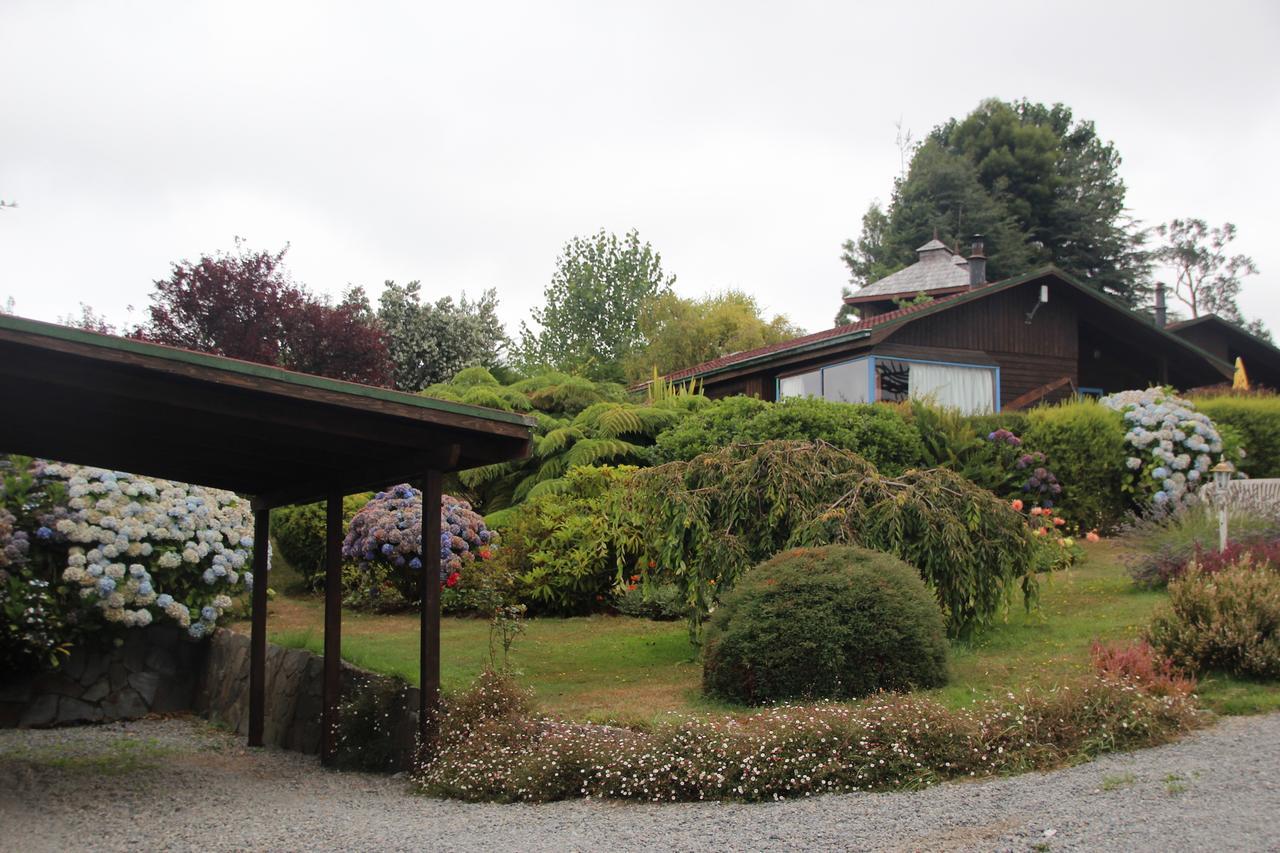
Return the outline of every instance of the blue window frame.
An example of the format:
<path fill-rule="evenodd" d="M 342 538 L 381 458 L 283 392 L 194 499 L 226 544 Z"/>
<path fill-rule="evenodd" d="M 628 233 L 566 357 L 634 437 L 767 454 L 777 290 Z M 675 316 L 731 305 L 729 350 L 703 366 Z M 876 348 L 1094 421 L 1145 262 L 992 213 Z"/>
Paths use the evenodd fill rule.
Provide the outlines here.
<path fill-rule="evenodd" d="M 886 396 L 882 387 L 888 374 L 887 368 L 892 364 L 899 365 L 924 364 L 977 369 L 993 372 L 993 411 L 1001 412 L 1001 378 L 999 365 L 868 355 L 846 361 L 825 365 L 804 372 L 776 377 L 775 382 L 775 399 L 780 400 L 790 397 L 809 396 L 844 402 L 862 402 L 907 399 L 907 375 L 904 370 L 900 379 L 893 378 L 902 387 L 893 391 L 893 396 Z M 854 379 L 858 365 L 864 362 L 866 371 L 865 388 L 860 395 L 859 390 L 865 387 Z"/>

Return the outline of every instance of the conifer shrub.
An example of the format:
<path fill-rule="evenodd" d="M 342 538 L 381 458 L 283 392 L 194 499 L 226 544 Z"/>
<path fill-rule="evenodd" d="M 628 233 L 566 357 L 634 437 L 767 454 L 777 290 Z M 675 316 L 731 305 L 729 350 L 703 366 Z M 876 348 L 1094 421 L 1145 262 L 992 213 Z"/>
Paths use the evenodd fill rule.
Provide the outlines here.
<path fill-rule="evenodd" d="M 747 572 L 722 602 L 708 626 L 704 656 L 704 690 L 719 697 L 751 704 L 802 698 L 858 698 L 877 691 L 935 687 L 947 682 L 945 624 L 936 602 L 915 569 L 894 556 L 854 546 L 829 546 L 788 550 Z"/>
<path fill-rule="evenodd" d="M 735 443 L 774 440 L 822 440 L 840 448 L 856 452 L 885 473 L 895 475 L 908 468 L 919 467 L 924 454 L 919 434 L 897 407 L 875 404 L 838 403 L 809 398 L 793 398 L 774 403 L 746 397 L 732 397 L 707 403 L 691 415 L 658 435 L 653 457 L 658 463 L 691 459 L 699 454 L 716 451 Z"/>

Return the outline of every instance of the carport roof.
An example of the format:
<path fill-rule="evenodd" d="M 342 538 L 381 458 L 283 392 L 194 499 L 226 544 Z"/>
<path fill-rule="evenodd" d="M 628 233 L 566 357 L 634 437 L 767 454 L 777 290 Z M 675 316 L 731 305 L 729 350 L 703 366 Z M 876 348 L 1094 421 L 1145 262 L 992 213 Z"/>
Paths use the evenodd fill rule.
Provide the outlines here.
<path fill-rule="evenodd" d="M 351 493 L 420 477 L 426 470 L 450 471 L 525 457 L 530 452 L 532 420 L 521 415 L 294 372 L 263 365 L 0 314 L 0 396 L 7 412 L 0 420 L 0 452 L 19 453 L 217 487 L 252 495 L 264 506 L 318 500 L 336 491 Z"/>

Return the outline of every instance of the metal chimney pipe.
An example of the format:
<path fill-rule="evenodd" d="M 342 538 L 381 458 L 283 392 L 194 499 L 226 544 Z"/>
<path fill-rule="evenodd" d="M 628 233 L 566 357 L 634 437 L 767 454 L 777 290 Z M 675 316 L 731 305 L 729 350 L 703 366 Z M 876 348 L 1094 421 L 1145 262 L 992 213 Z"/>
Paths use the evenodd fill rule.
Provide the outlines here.
<path fill-rule="evenodd" d="M 1162 282 L 1157 282 L 1155 290 L 1155 300 L 1154 311 L 1155 323 L 1157 327 L 1162 328 L 1166 327 L 1167 321 L 1167 310 L 1165 293 L 1166 289 Z"/>
<path fill-rule="evenodd" d="M 968 260 L 969 280 L 969 288 L 976 288 L 986 283 L 986 257 L 984 251 L 984 236 L 976 233 L 972 238 L 970 255 Z"/>

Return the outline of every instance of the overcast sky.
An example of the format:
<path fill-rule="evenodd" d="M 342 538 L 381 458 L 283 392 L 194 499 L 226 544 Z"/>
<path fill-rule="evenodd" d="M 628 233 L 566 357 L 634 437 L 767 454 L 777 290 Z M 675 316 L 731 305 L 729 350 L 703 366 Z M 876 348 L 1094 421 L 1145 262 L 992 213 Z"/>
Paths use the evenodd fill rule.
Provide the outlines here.
<path fill-rule="evenodd" d="M 1273 2 L 1051 3 L 563 3 L 71 2 L 0 0 L 0 198 L 20 205 L 0 212 L 0 303 L 11 296 L 18 314 L 51 321 L 87 302 L 119 324 L 175 260 L 231 247 L 236 234 L 263 249 L 290 243 L 289 264 L 299 282 L 330 294 L 360 283 L 376 297 L 385 279 L 420 279 L 431 298 L 496 287 L 511 332 L 540 299 L 561 246 L 574 234 L 635 229 L 656 247 L 684 296 L 737 287 L 810 330 L 829 327 L 848 275 L 838 256 L 872 199 L 887 200 L 899 163 L 894 124 L 899 119 L 918 136 L 990 96 L 1066 103 L 1119 147 L 1132 215 L 1150 224 L 1186 215 L 1239 226 L 1238 250 L 1255 258 L 1262 273 L 1246 281 L 1241 307 L 1280 334 L 1280 61 L 1280 5 Z"/>

